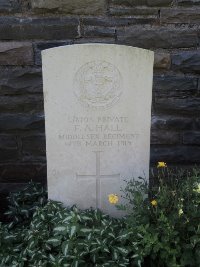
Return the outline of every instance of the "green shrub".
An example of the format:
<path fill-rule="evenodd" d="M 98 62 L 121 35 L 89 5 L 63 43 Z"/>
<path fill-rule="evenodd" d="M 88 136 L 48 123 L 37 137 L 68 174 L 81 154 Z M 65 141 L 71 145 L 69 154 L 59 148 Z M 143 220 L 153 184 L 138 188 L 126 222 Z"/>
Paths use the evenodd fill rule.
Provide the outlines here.
<path fill-rule="evenodd" d="M 45 188 L 41 186 L 41 184 L 30 182 L 29 182 L 26 187 L 20 191 L 12 193 L 10 193 L 7 199 L 8 199 L 8 211 L 4 214 L 12 221 L 12 225 L 27 224 L 29 224 L 32 218 L 33 214 L 36 210 L 39 207 L 43 207 L 47 202 L 47 192 Z"/>
<path fill-rule="evenodd" d="M 61 203 L 52 201 L 47 202 L 46 191 L 40 186 L 32 183 L 24 190 L 9 196 L 10 205 L 7 213 L 12 221 L 8 224 L 0 224 L 0 267 L 18 267 L 22 266 L 47 267 L 55 266 L 60 267 L 70 266 L 75 267 L 105 266 L 112 267 L 128 266 L 137 267 L 141 266 L 148 267 L 200 267 L 200 172 L 196 170 L 189 172 L 172 172 L 164 168 L 154 176 L 155 184 L 150 189 L 146 181 L 142 179 L 128 181 L 122 193 L 128 204 L 124 206 L 117 206 L 127 212 L 127 216 L 121 219 L 111 218 L 98 210 L 89 209 L 84 211 L 80 211 L 77 207 L 65 208 Z"/>
<path fill-rule="evenodd" d="M 129 213 L 126 220 L 126 226 L 130 234 L 126 239 L 131 240 L 136 249 L 135 260 L 143 262 L 148 259 L 148 266 L 175 267 L 193 266 L 194 267 L 200 266 L 200 171 L 194 170 L 191 172 L 176 171 L 176 174 L 168 169 L 161 169 L 154 178 L 156 184 L 149 189 L 147 184 L 142 178 L 138 181 L 133 180 L 128 182 L 126 187 L 123 191 L 128 203 L 125 207 L 121 207 Z"/>
<path fill-rule="evenodd" d="M 91 210 L 81 211 L 74 207 L 70 209 L 64 208 L 61 203 L 50 201 L 45 207 L 37 209 L 28 228 L 20 228 L 8 230 L 4 225 L 1 229 L 1 245 L 0 256 L 2 266 L 72 266 L 128 266 L 129 262 L 127 255 L 129 251 L 124 247 L 120 237 L 125 225 L 123 220 L 113 219 L 97 210 Z"/>

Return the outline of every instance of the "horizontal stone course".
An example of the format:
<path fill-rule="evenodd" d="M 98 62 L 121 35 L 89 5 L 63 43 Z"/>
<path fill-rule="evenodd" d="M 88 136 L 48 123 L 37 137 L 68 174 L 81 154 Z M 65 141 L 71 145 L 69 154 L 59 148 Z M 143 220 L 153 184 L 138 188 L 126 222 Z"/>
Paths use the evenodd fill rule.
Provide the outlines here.
<path fill-rule="evenodd" d="M 180 114 L 194 114 L 198 115 L 200 112 L 200 97 L 195 97 L 195 94 L 193 97 L 189 97 L 187 98 L 183 96 L 181 97 L 183 98 L 176 96 L 178 97 L 169 97 L 157 96 L 155 100 L 154 107 L 156 111 L 158 110 L 163 111 L 174 112 L 174 113 L 178 112 Z"/>
<path fill-rule="evenodd" d="M 22 154 L 23 160 L 30 161 L 39 160 L 43 160 L 43 162 L 46 158 L 46 150 L 45 135 L 43 134 L 39 134 L 35 135 L 30 135 L 21 137 L 22 147 Z"/>
<path fill-rule="evenodd" d="M 117 29 L 117 39 L 120 44 L 124 44 L 141 47 L 142 48 L 149 48 L 147 49 L 156 48 L 183 48 L 196 47 L 198 44 L 198 39 L 197 30 L 193 29 L 183 28 L 178 30 L 177 28 L 173 27 L 144 27 L 137 26 L 135 27 L 131 26 L 125 28 Z"/>
<path fill-rule="evenodd" d="M 86 26 L 85 28 L 84 26 L 83 35 L 85 37 L 115 37 L 116 35 L 116 31 L 115 27 L 109 27 L 93 26 Z"/>
<path fill-rule="evenodd" d="M 172 0 L 111 0 L 112 5 L 113 4 L 127 6 L 137 6 L 141 5 L 154 6 L 168 6 L 174 1 Z"/>
<path fill-rule="evenodd" d="M 185 6 L 200 5 L 200 0 L 178 0 L 178 5 L 183 6 L 181 5 Z"/>
<path fill-rule="evenodd" d="M 11 96 L 0 96 L 0 112 L 7 112 L 5 113 L 14 112 L 33 112 L 42 111 L 43 109 L 43 95 L 41 94 L 37 94 L 39 95 L 17 95 Z"/>
<path fill-rule="evenodd" d="M 147 0 L 111 0 L 110 3 L 113 4 L 125 6 L 132 6 L 145 5 Z"/>
<path fill-rule="evenodd" d="M 172 115 L 164 114 L 160 115 L 154 114 L 152 116 L 152 131 L 157 131 L 159 132 L 161 130 L 168 132 L 166 131 L 181 131 L 186 130 L 184 131 L 195 130 L 200 130 L 200 119 L 198 122 L 198 118 L 194 117 L 185 116 L 177 115 Z"/>
<path fill-rule="evenodd" d="M 187 131 L 189 132 L 185 132 L 183 135 L 183 143 L 187 145 L 200 145 L 200 131 Z"/>
<path fill-rule="evenodd" d="M 20 11 L 20 4 L 19 0 L 1 0 L 0 3 L 0 14 L 1 12 L 6 13 L 11 13 Z"/>
<path fill-rule="evenodd" d="M 164 106 L 170 101 L 173 103 L 173 101 L 179 100 L 181 103 L 181 100 L 186 102 L 196 98 L 197 100 L 198 98 L 197 91 L 195 90 L 187 90 L 185 91 L 180 89 L 180 91 L 177 86 L 177 88 L 174 92 L 173 89 L 171 92 L 170 90 L 166 91 L 163 90 L 159 91 L 155 91 L 153 94 L 155 101 L 156 105 L 162 98 L 163 102 L 165 98 L 166 100 L 166 102 Z M 161 109 L 162 111 L 162 108 Z"/>
<path fill-rule="evenodd" d="M 164 111 L 169 113 L 173 112 L 175 113 L 177 112 L 181 114 L 194 114 L 198 115 L 200 110 L 200 96 L 198 90 L 198 78 L 187 77 L 169 76 L 156 76 L 154 79 L 154 94 L 155 100 L 153 104 L 155 111 Z"/>
<path fill-rule="evenodd" d="M 33 65 L 34 63 L 34 59 L 32 43 L 28 42 L 0 42 L 0 65 Z"/>
<path fill-rule="evenodd" d="M 87 37 L 76 39 L 74 42 L 74 44 L 78 44 L 93 43 L 99 43 L 114 44 L 115 42 L 115 36 L 111 37 L 100 37 L 102 38 L 95 37 L 93 38 Z"/>
<path fill-rule="evenodd" d="M 44 132 L 44 114 L 38 113 L 34 114 L 30 114 L 16 113 L 16 112 L 13 114 L 1 114 L 0 117 L 0 131 L 2 132 L 21 131 L 28 131 L 26 130 L 33 131 L 37 131 Z"/>
<path fill-rule="evenodd" d="M 15 161 L 19 158 L 19 151 L 18 144 L 16 136 L 12 135 L 2 135 L 1 133 L 0 138 L 0 162 Z"/>
<path fill-rule="evenodd" d="M 0 96 L 7 95 L 19 95 L 28 94 L 43 93 L 42 86 L 42 73 L 41 68 L 33 68 L 27 67 L 25 68 L 0 68 Z"/>
<path fill-rule="evenodd" d="M 178 70 L 184 73 L 195 73 L 200 74 L 200 63 L 199 65 L 200 59 L 200 50 L 195 50 L 191 51 L 179 51 L 179 52 L 172 55 L 172 69 L 174 70 Z"/>
<path fill-rule="evenodd" d="M 109 27 L 113 28 L 127 26 L 137 24 L 146 24 L 150 23 L 155 19 L 151 16 L 150 18 L 145 16 L 132 16 L 130 17 L 90 17 L 86 17 L 81 19 L 81 25 L 84 26 L 98 26 Z"/>
<path fill-rule="evenodd" d="M 160 95 L 173 96 L 180 96 L 182 93 L 185 97 L 187 95 L 196 94 L 198 89 L 198 78 L 196 77 L 187 77 L 180 75 L 175 76 L 174 74 L 172 75 L 166 74 L 168 75 L 156 75 L 155 73 L 153 81 L 153 87 L 154 91 Z"/>
<path fill-rule="evenodd" d="M 166 23 L 173 24 L 171 23 L 180 24 L 180 23 L 187 24 L 199 24 L 200 22 L 200 8 L 190 8 L 192 9 L 184 8 L 162 8 L 161 11 L 161 23 Z"/>
<path fill-rule="evenodd" d="M 164 6 L 168 6 L 172 5 L 173 1 L 174 0 L 147 0 L 147 5 L 150 6 L 156 6 L 160 7 Z"/>
<path fill-rule="evenodd" d="M 200 156 L 199 158 L 200 150 L 200 146 L 195 148 L 195 150 L 193 146 L 174 146 L 166 145 L 160 146 L 156 145 L 152 145 L 151 148 L 151 162 L 154 163 L 159 162 L 157 161 L 162 161 L 173 164 L 191 164 L 200 163 Z"/>
<path fill-rule="evenodd" d="M 160 20 L 157 20 L 158 19 L 159 12 L 158 8 L 153 8 L 155 7 L 150 8 L 144 7 L 128 7 L 114 6 L 110 6 L 109 9 L 109 15 L 116 16 L 134 16 L 134 17 L 138 16 L 138 19 L 140 15 L 141 21 L 146 19 L 149 18 L 147 17 L 152 18 L 157 19 L 155 20 L 153 20 L 158 22 Z"/>
<path fill-rule="evenodd" d="M 59 13 L 70 14 L 93 15 L 104 14 L 106 10 L 106 0 L 41 0 L 31 0 L 31 4 L 33 9 L 33 11 L 40 13 L 49 12 L 53 12 L 53 13 L 57 12 Z"/>
<path fill-rule="evenodd" d="M 151 134 L 151 144 L 154 145 L 165 145 L 180 144 L 181 142 L 181 134 L 179 132 L 169 131 L 163 130 L 157 131 L 159 130 L 153 131 L 152 129 Z"/>
<path fill-rule="evenodd" d="M 79 36 L 78 27 L 79 23 L 78 19 L 74 18 L 57 18 L 59 17 L 53 18 L 26 18 L 0 17 L 0 40 L 29 40 L 33 39 L 52 40 L 50 39 L 59 40 L 69 38 L 76 38 Z"/>
<path fill-rule="evenodd" d="M 22 162 L 18 161 L 20 162 L 8 163 L 4 163 L 0 164 L 0 183 L 15 183 L 16 181 L 19 183 L 26 183 L 32 181 L 30 180 L 37 182 L 46 182 L 46 162 L 31 162 L 33 163 Z"/>

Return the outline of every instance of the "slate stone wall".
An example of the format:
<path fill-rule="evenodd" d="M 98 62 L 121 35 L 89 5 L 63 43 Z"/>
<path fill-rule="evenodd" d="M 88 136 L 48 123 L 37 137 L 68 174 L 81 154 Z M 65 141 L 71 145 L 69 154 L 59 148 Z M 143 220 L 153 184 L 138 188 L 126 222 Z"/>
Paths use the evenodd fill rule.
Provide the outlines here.
<path fill-rule="evenodd" d="M 42 85 L 41 62 L 41 50 L 61 45 L 91 42 L 99 42 L 123 44 L 145 48 L 155 51 L 155 71 L 152 115 L 151 162 L 165 161 L 169 164 L 191 165 L 200 163 L 200 51 L 199 47 L 200 37 L 200 0 L 72 0 L 0 0 L 0 7 L 0 202 L 1 207 L 5 207 L 4 197 L 8 192 L 19 188 L 30 180 L 46 182 L 46 168 L 44 122 Z"/>

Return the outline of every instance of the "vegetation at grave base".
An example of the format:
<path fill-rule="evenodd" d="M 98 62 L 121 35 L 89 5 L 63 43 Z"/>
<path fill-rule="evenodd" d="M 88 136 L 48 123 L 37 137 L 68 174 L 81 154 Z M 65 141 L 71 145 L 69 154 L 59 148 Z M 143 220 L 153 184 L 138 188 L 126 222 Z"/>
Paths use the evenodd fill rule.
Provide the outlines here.
<path fill-rule="evenodd" d="M 29 225 L 31 220 L 34 213 L 38 207 L 43 207 L 47 202 L 47 192 L 45 188 L 39 184 L 31 182 L 29 182 L 27 186 L 22 190 L 18 192 L 12 193 L 11 193 L 8 198 L 9 206 L 8 205 L 9 210 L 4 214 L 12 221 L 11 224 L 12 226 L 21 225 Z"/>
<path fill-rule="evenodd" d="M 146 262 L 143 266 L 160 267 L 178 267 L 191 266 L 195 267 L 200 266 L 200 170 L 184 171 L 170 171 L 170 169 L 160 169 L 154 176 L 154 183 L 149 190 L 146 182 L 134 181 L 127 182 L 127 187 L 122 191 L 129 204 L 125 207 L 120 207 L 129 211 L 129 215 L 126 220 L 126 228 L 131 234 L 126 241 L 133 240 L 135 252 L 134 256 L 137 261 Z"/>
<path fill-rule="evenodd" d="M 89 209 L 82 211 L 74 207 L 66 208 L 60 203 L 52 201 L 47 201 L 46 192 L 41 186 L 30 183 L 25 190 L 9 195 L 9 209 L 7 213 L 11 221 L 7 224 L 0 223 L 0 266 L 5 267 L 23 266 L 46 267 L 63 267 L 67 266 L 74 267 L 106 266 L 111 267 L 125 266 L 136 267 L 200 267 L 200 170 L 186 171 L 171 171 L 163 166 L 157 170 L 154 179 L 154 183 L 149 190 L 147 182 L 141 178 L 136 180 L 128 181 L 123 191 L 123 196 L 127 201 L 127 206 L 122 206 L 118 201 L 118 208 L 127 211 L 128 215 L 121 219 L 111 218 L 98 210 Z M 114 204 L 117 199 L 114 191 L 108 198 L 108 205 Z"/>

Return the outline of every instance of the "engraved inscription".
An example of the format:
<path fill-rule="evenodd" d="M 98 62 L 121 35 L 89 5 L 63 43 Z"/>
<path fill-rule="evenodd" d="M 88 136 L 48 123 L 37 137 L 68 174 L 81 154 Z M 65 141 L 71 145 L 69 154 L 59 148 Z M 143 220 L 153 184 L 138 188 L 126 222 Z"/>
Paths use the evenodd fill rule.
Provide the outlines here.
<path fill-rule="evenodd" d="M 74 91 L 75 95 L 81 104 L 87 107 L 98 109 L 106 109 L 111 107 L 118 102 L 122 93 L 122 78 L 120 73 L 118 69 L 113 65 L 107 62 L 103 61 L 94 61 L 86 64 L 81 67 L 77 72 L 74 79 Z"/>
<path fill-rule="evenodd" d="M 59 141 L 63 143 L 63 145 L 70 147 L 80 147 L 91 148 L 92 151 L 107 147 L 118 147 L 118 149 L 128 147 L 134 147 L 139 139 L 139 133 L 130 131 L 128 126 L 130 122 L 129 118 L 126 116 L 86 116 L 82 117 L 73 115 L 67 117 L 68 128 L 67 131 L 58 133 L 58 137 Z"/>
<path fill-rule="evenodd" d="M 103 151 L 94 151 L 94 152 L 96 155 L 96 174 L 86 175 L 82 175 L 76 174 L 76 178 L 79 179 L 94 179 L 95 177 L 96 187 L 96 208 L 101 208 L 101 179 L 120 178 L 120 174 L 102 175 L 101 176 L 100 165 L 100 153 Z"/>

